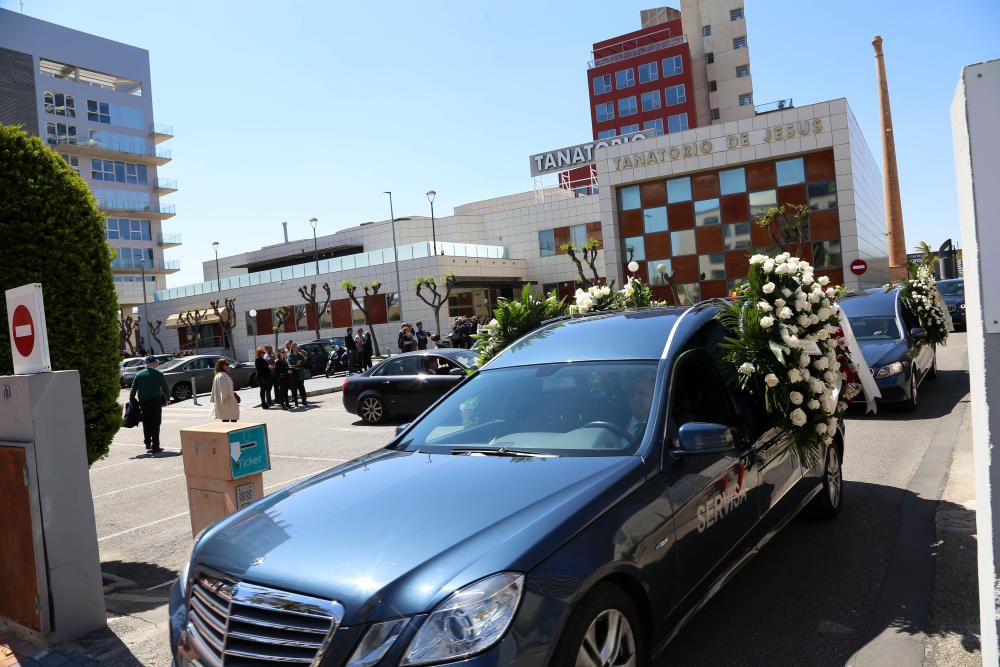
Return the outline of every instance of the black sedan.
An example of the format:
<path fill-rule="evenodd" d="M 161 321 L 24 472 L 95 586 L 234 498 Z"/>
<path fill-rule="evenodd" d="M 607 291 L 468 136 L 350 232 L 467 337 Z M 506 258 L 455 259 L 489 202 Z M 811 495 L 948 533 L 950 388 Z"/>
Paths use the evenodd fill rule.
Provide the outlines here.
<path fill-rule="evenodd" d="M 919 324 L 917 317 L 901 298 L 901 290 L 897 288 L 888 291 L 878 290 L 862 295 L 847 297 L 839 303 L 847 316 L 866 361 L 874 376 L 881 393 L 880 403 L 897 404 L 908 410 L 915 410 L 918 406 L 918 389 L 924 379 L 933 379 L 936 375 L 936 347 L 927 341 L 927 333 Z"/>
<path fill-rule="evenodd" d="M 421 413 L 464 378 L 468 369 L 475 367 L 476 353 L 465 349 L 445 348 L 405 353 L 393 356 L 364 373 L 348 377 L 344 382 L 342 395 L 344 407 L 348 412 L 359 415 L 368 424 L 378 424 L 390 416 L 414 416 Z"/>
<path fill-rule="evenodd" d="M 964 279 L 947 279 L 937 281 L 937 287 L 946 304 L 953 323 L 956 330 L 966 330 L 966 307 L 964 289 Z"/>

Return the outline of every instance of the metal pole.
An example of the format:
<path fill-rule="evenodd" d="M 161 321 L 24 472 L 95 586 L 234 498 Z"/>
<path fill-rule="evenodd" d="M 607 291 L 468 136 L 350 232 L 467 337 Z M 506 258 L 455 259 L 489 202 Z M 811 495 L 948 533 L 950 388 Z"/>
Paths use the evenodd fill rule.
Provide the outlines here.
<path fill-rule="evenodd" d="M 215 261 L 217 272 L 217 291 L 221 291 L 221 282 L 219 266 L 218 257 L 218 250 L 219 242 L 213 242 L 213 247 L 215 254 Z"/>
<path fill-rule="evenodd" d="M 383 192 L 389 196 L 390 212 L 390 220 L 393 240 L 394 258 L 395 271 L 397 283 L 397 297 L 399 301 L 399 321 L 403 323 L 402 300 L 401 285 L 398 262 L 398 252 L 395 228 L 395 221 L 393 208 L 392 195 L 391 190 Z"/>
<path fill-rule="evenodd" d="M 432 198 L 430 202 L 432 222 L 432 230 L 433 250 L 433 254 L 437 255 L 438 253 L 436 242 L 435 218 L 434 209 L 434 203 Z"/>
<path fill-rule="evenodd" d="M 309 221 L 310 226 L 312 227 L 314 240 L 314 257 L 317 280 L 320 273 L 318 261 L 318 250 L 316 228 L 318 222 L 318 218 L 311 218 Z M 314 301 L 313 304 L 314 317 L 316 321 L 316 333 L 318 339 L 320 334 L 321 325 L 318 306 L 318 302 Z"/>
<path fill-rule="evenodd" d="M 145 275 L 144 269 L 146 261 L 144 256 L 140 260 L 143 297 L 143 320 L 148 322 L 147 317 L 147 297 Z M 141 325 L 140 326 L 140 345 L 144 346 L 144 338 Z"/>

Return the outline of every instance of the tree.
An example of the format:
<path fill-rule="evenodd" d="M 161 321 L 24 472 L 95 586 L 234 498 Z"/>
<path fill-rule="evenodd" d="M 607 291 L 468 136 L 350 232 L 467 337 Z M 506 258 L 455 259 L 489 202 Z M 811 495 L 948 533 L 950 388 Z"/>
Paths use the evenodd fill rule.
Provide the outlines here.
<path fill-rule="evenodd" d="M 147 320 L 146 325 L 149 330 L 151 338 L 160 345 L 160 352 L 161 354 L 165 353 L 165 348 L 158 335 L 162 325 L 161 319 L 156 321 L 155 325 Z M 153 352 L 155 352 L 155 347 L 151 344 L 150 346 Z"/>
<path fill-rule="evenodd" d="M 228 342 L 229 349 L 234 356 L 236 354 L 232 331 L 235 326 L 235 311 L 234 307 L 236 298 L 227 297 L 223 299 L 224 305 L 222 309 L 219 308 L 220 300 L 210 301 L 210 305 L 214 313 L 219 319 L 221 327 L 223 331 L 224 343 Z"/>
<path fill-rule="evenodd" d="M 589 239 L 579 247 L 574 243 L 565 243 L 560 246 L 560 250 L 566 253 L 576 266 L 578 274 L 578 283 L 589 286 L 598 285 L 601 281 L 596 265 L 597 252 L 601 247 L 601 241 L 598 239 Z M 583 263 L 589 267 L 593 276 L 592 280 L 587 278 L 584 273 Z M 576 256 L 579 251 L 580 257 Z"/>
<path fill-rule="evenodd" d="M 200 306 L 195 306 L 193 310 L 185 311 L 180 313 L 178 319 L 192 329 L 193 333 L 193 351 L 197 354 L 200 346 L 201 338 L 201 325 L 206 318 L 208 314 L 207 310 L 200 309 Z"/>
<path fill-rule="evenodd" d="M 316 296 L 316 283 L 310 285 L 308 290 L 303 285 L 298 288 L 299 295 L 307 302 L 314 312 L 316 325 L 315 329 L 316 339 L 320 339 L 320 322 L 321 318 L 326 312 L 330 305 L 331 295 L 331 289 L 328 283 L 324 282 L 322 287 L 326 294 L 326 299 L 320 309 Z"/>
<path fill-rule="evenodd" d="M 125 315 L 121 312 L 118 319 L 119 337 L 119 348 L 121 353 L 131 356 L 137 356 L 137 351 L 133 340 L 133 336 L 138 328 L 137 323 L 130 315 Z"/>
<path fill-rule="evenodd" d="M 342 289 L 346 292 L 353 303 L 363 314 L 366 325 L 371 332 L 371 326 L 369 312 L 368 308 L 359 300 L 356 294 L 358 286 L 349 280 L 345 280 L 340 283 Z M 377 295 L 382 285 L 381 281 L 373 280 L 363 285 L 364 297 Z M 377 338 L 373 333 L 371 334 L 375 355 L 380 357 L 380 350 Z"/>
<path fill-rule="evenodd" d="M 426 276 L 418 277 L 414 282 L 417 296 L 429 306 L 433 309 L 435 320 L 436 333 L 441 336 L 440 317 L 440 309 L 447 302 L 456 280 L 455 274 L 450 272 L 443 279 L 443 290 L 437 286 L 437 282 L 433 276 Z M 424 295 L 423 290 L 430 292 L 430 300 Z"/>
<path fill-rule="evenodd" d="M 917 278 L 920 267 L 927 267 L 931 273 L 935 272 L 936 268 L 941 259 L 935 255 L 932 247 L 926 241 L 922 241 L 914 248 L 922 254 L 918 261 L 907 259 L 907 266 L 908 274 L 911 279 Z"/>
<path fill-rule="evenodd" d="M 50 355 L 53 370 L 79 370 L 88 462 L 92 463 L 106 455 L 113 437 L 121 425 L 120 389 L 118 372 L 119 352 L 117 303 L 111 269 L 111 256 L 105 236 L 106 223 L 87 185 L 60 156 L 41 141 L 18 128 L 0 125 L 0 262 L 0 291 L 31 283 L 43 284 Z M 13 373 L 8 328 L 0 325 L 0 375 Z M 5 303 L 0 299 L 0 319 L 7 317 Z"/>
<path fill-rule="evenodd" d="M 279 347 L 279 335 L 285 322 L 291 313 L 291 310 L 289 306 L 282 306 L 281 308 L 275 309 L 273 313 L 274 323 L 272 330 L 274 334 L 274 350 L 277 351 Z"/>
<path fill-rule="evenodd" d="M 779 252 L 786 249 L 794 255 L 801 257 L 805 249 L 806 237 L 806 226 L 809 210 L 807 205 L 784 203 L 777 207 L 770 207 L 753 221 L 755 225 L 767 229 L 771 238 Z M 794 245 L 794 249 L 787 248 Z"/>

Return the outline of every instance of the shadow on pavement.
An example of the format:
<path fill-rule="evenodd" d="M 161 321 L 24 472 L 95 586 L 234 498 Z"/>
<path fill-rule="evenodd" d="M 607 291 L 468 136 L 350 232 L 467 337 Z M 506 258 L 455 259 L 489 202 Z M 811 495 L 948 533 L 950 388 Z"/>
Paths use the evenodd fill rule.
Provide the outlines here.
<path fill-rule="evenodd" d="M 953 503 L 929 501 L 895 487 L 847 481 L 843 511 L 837 519 L 826 523 L 799 519 L 790 524 L 711 600 L 658 658 L 655 665 L 844 665 L 851 656 L 885 629 L 894 628 L 906 634 L 961 635 L 962 646 L 971 653 L 979 649 L 978 598 L 976 592 L 975 513 Z M 961 541 L 969 556 L 961 566 L 972 591 L 945 591 L 953 605 L 949 612 L 930 619 L 927 608 L 897 607 L 880 621 L 879 602 L 888 570 L 899 565 L 891 561 L 903 505 L 907 512 L 931 513 L 930 534 L 934 534 L 933 517 L 939 509 L 960 529 L 945 535 L 945 540 Z M 908 558 L 924 562 L 932 569 L 941 544 L 934 538 L 909 546 Z M 929 596 L 933 582 L 932 575 L 908 583 Z"/>
<path fill-rule="evenodd" d="M 158 586 L 177 577 L 178 572 L 155 563 L 115 560 L 101 562 L 101 571 L 110 574 L 130 580 L 136 584 L 136 589 L 127 589 L 130 593 L 139 592 L 145 592 L 147 588 Z M 154 591 L 159 597 L 166 597 L 169 588 L 164 586 Z"/>
<path fill-rule="evenodd" d="M 934 420 L 951 413 L 957 404 L 961 402 L 969 390 L 968 372 L 964 370 L 939 370 L 935 379 L 925 379 L 918 388 L 919 405 L 915 411 L 907 412 L 901 407 L 893 405 L 879 405 L 877 414 L 864 414 L 864 407 L 852 406 L 847 413 L 848 419 L 871 420 L 883 419 L 903 421 Z"/>
<path fill-rule="evenodd" d="M 133 460 L 142 459 L 150 459 L 169 458 L 181 456 L 181 452 L 176 450 L 164 449 L 163 451 L 156 453 L 152 453 L 147 451 L 136 455 L 137 456 L 132 457 Z"/>

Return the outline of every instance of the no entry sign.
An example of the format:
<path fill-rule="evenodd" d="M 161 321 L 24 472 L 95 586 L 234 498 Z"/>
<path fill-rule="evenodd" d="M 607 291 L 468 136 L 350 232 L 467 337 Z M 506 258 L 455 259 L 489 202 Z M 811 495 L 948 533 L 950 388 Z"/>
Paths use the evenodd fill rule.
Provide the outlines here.
<path fill-rule="evenodd" d="M 862 259 L 856 259 L 851 263 L 850 268 L 853 274 L 857 275 L 861 275 L 865 273 L 868 267 L 866 262 Z"/>
<path fill-rule="evenodd" d="M 51 371 L 51 365 L 45 323 L 44 307 L 41 284 L 34 283 L 6 291 L 6 304 L 8 320 L 8 332 L 10 337 L 14 374 L 29 374 Z"/>

